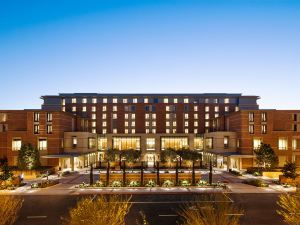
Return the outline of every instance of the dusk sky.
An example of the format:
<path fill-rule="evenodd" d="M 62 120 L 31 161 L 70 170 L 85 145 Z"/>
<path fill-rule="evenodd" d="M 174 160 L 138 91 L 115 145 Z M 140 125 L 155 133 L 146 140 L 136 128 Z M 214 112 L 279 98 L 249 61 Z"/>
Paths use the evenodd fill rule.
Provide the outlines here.
<path fill-rule="evenodd" d="M 1 0 L 0 5 L 0 74 L 1 80 L 0 109 L 8 109 L 39 108 L 41 103 L 39 96 L 72 92 L 119 93 L 195 93 L 223 92 L 262 96 L 259 102 L 261 108 L 300 109 L 300 0 L 282 0 L 180 0 L 139 0 L 135 1 L 119 0 L 93 1 L 33 0 L 7 1 Z"/>

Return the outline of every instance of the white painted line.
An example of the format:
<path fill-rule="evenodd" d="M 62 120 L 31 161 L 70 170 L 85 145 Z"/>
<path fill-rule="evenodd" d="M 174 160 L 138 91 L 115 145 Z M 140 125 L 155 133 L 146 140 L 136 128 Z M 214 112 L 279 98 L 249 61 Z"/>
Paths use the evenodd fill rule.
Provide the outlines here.
<path fill-rule="evenodd" d="M 244 214 L 226 214 L 224 215 L 231 216 L 244 216 Z"/>
<path fill-rule="evenodd" d="M 47 216 L 27 216 L 27 219 L 43 219 L 47 218 Z"/>
<path fill-rule="evenodd" d="M 172 214 L 167 215 L 169 214 L 165 215 L 157 215 L 160 217 L 178 217 L 178 215 Z"/>

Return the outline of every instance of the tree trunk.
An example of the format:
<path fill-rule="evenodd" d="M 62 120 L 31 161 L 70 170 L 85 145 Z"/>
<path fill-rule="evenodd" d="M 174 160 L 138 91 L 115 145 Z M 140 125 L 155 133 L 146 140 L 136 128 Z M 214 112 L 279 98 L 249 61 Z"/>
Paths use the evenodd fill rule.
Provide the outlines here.
<path fill-rule="evenodd" d="M 126 163 L 124 159 L 123 164 L 123 185 L 125 188 L 126 184 Z"/>
<path fill-rule="evenodd" d="M 107 165 L 106 179 L 106 186 L 109 186 L 110 170 L 110 163 L 108 160 Z"/>
<path fill-rule="evenodd" d="M 212 185 L 212 161 L 210 161 L 210 166 L 209 179 L 209 184 Z"/>
<path fill-rule="evenodd" d="M 192 164 L 192 186 L 195 186 L 195 162 L 193 159 Z"/>
<path fill-rule="evenodd" d="M 141 172 L 140 176 L 141 174 L 140 181 L 140 185 L 143 186 L 144 186 L 144 169 L 143 160 L 141 163 Z"/>
<path fill-rule="evenodd" d="M 157 183 L 156 181 L 157 185 L 160 185 L 160 181 L 159 172 L 159 162 L 156 163 L 157 169 Z"/>
<path fill-rule="evenodd" d="M 175 186 L 178 186 L 178 158 L 176 161 L 176 173 L 175 182 Z"/>
<path fill-rule="evenodd" d="M 94 181 L 93 183 L 93 166 L 91 163 L 90 168 L 90 185 L 93 185 Z"/>

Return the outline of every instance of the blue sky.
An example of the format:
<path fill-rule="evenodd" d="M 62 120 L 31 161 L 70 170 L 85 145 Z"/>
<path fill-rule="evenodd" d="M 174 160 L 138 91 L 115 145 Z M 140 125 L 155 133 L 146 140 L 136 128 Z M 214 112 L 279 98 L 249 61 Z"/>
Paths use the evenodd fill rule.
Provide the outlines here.
<path fill-rule="evenodd" d="M 119 92 L 123 93 L 162 92 L 191 92 L 195 93 L 220 92 L 239 93 L 262 96 L 260 102 L 261 108 L 300 109 L 300 1 L 284 0 L 158 0 L 133 0 L 85 1 L 73 0 L 13 1 L 0 1 L 0 76 L 1 80 L 0 109 L 39 108 L 41 103 L 40 96 L 46 94 L 53 94 L 71 92 Z"/>

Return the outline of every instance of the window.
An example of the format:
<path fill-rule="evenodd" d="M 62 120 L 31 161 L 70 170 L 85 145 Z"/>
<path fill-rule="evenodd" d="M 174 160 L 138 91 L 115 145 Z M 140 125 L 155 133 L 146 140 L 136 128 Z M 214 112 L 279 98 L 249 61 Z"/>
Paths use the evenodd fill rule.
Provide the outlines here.
<path fill-rule="evenodd" d="M 131 119 L 135 119 L 135 114 L 133 114 L 135 113 L 131 114 Z"/>
<path fill-rule="evenodd" d="M 77 146 L 77 137 L 76 136 L 72 136 L 72 148 L 76 148 Z"/>
<path fill-rule="evenodd" d="M 92 98 L 92 103 L 95 104 L 97 103 L 97 98 Z"/>
<path fill-rule="evenodd" d="M 174 128 L 173 130 L 172 128 L 172 133 L 174 133 L 174 135 L 177 131 L 178 130 Z"/>
<path fill-rule="evenodd" d="M 117 119 L 117 114 L 115 113 L 113 113 L 112 117 L 113 119 Z"/>
<path fill-rule="evenodd" d="M 213 147 L 213 138 L 205 138 L 205 148 L 208 149 L 212 149 Z"/>
<path fill-rule="evenodd" d="M 228 104 L 229 102 L 229 98 L 225 98 L 224 101 L 225 104 Z"/>
<path fill-rule="evenodd" d="M 186 148 L 190 147 L 188 145 L 188 138 L 186 137 L 161 137 L 161 149 L 163 150 L 168 149 L 172 149 L 176 150 Z"/>
<path fill-rule="evenodd" d="M 184 103 L 189 103 L 189 99 L 188 98 L 184 98 Z"/>
<path fill-rule="evenodd" d="M 156 121 L 152 121 L 152 126 L 156 126 Z"/>
<path fill-rule="evenodd" d="M 13 138 L 12 143 L 12 149 L 13 151 L 17 151 L 21 149 L 22 142 L 21 138 Z"/>
<path fill-rule="evenodd" d="M 82 108 L 82 112 L 86 112 L 86 106 L 83 106 Z"/>
<path fill-rule="evenodd" d="M 278 149 L 281 150 L 288 150 L 288 145 L 287 138 L 279 138 L 278 143 Z"/>
<path fill-rule="evenodd" d="M 63 106 L 62 109 L 63 112 L 65 112 L 65 106 Z"/>
<path fill-rule="evenodd" d="M 166 126 L 170 126 L 170 121 L 166 121 Z"/>
<path fill-rule="evenodd" d="M 51 127 L 53 126 L 48 124 L 47 127 L 47 134 L 52 134 L 53 128 Z"/>
<path fill-rule="evenodd" d="M 115 149 L 122 150 L 126 150 L 131 149 L 140 150 L 140 138 L 138 137 L 113 137 L 113 148 Z"/>
<path fill-rule="evenodd" d="M 137 103 L 137 98 L 133 98 L 133 103 Z"/>
<path fill-rule="evenodd" d="M 224 143 L 224 149 L 230 148 L 229 147 L 229 137 L 227 136 L 225 136 L 223 141 Z"/>
<path fill-rule="evenodd" d="M 107 102 L 107 98 L 103 98 L 103 101 L 102 102 L 106 104 Z"/>
<path fill-rule="evenodd" d="M 206 104 L 209 103 L 209 99 L 207 98 L 205 98 L 205 102 Z"/>
<path fill-rule="evenodd" d="M 150 129 L 147 128 L 145 131 L 147 135 L 148 134 L 150 133 Z"/>
<path fill-rule="evenodd" d="M 148 98 L 144 98 L 144 103 L 148 103 L 149 102 Z"/>
<path fill-rule="evenodd" d="M 135 124 L 135 121 L 132 121 L 131 123 L 131 127 L 132 125 L 134 128 Z"/>
<path fill-rule="evenodd" d="M 118 99 L 117 98 L 113 98 L 113 103 L 118 103 Z"/>
<path fill-rule="evenodd" d="M 206 121 L 205 123 L 205 127 L 209 127 L 209 121 Z"/>
<path fill-rule="evenodd" d="M 150 125 L 149 121 L 146 121 L 145 124 L 145 126 L 149 126 Z"/>
<path fill-rule="evenodd" d="M 124 132 L 126 133 L 124 134 L 127 134 L 129 133 L 129 130 L 127 129 L 126 128 Z"/>
<path fill-rule="evenodd" d="M 298 114 L 294 114 L 293 116 L 293 120 L 296 121 L 298 120 L 297 115 Z"/>
<path fill-rule="evenodd" d="M 154 112 L 152 115 L 152 119 L 156 119 L 156 114 Z"/>
<path fill-rule="evenodd" d="M 174 98 L 173 101 L 174 103 L 178 103 L 178 99 L 176 98 Z"/>
<path fill-rule="evenodd" d="M 170 111 L 170 106 L 166 106 L 166 111 Z"/>
<path fill-rule="evenodd" d="M 47 139 L 43 138 L 39 138 L 38 143 L 38 149 L 41 150 L 47 150 Z"/>
<path fill-rule="evenodd" d="M 236 113 L 238 110 L 239 112 L 239 107 L 237 105 L 235 108 Z"/>
<path fill-rule="evenodd" d="M 149 150 L 155 150 L 155 138 L 147 138 L 146 141 L 146 149 Z"/>
<path fill-rule="evenodd" d="M 129 124 L 128 121 L 125 121 L 124 124 L 125 127 L 128 127 Z"/>
<path fill-rule="evenodd" d="M 198 106 L 194 106 L 194 111 L 198 111 Z"/>
<path fill-rule="evenodd" d="M 264 111 L 261 115 L 261 120 L 262 122 L 266 122 L 267 120 L 267 115 Z"/>
<path fill-rule="evenodd" d="M 82 103 L 85 104 L 87 103 L 87 98 L 82 98 Z"/>
<path fill-rule="evenodd" d="M 188 129 L 184 129 L 184 133 L 187 133 L 185 134 L 189 133 L 189 130 Z"/>
<path fill-rule="evenodd" d="M 249 132 L 250 134 L 254 134 L 254 125 L 249 125 Z"/>
<path fill-rule="evenodd" d="M 185 127 L 188 127 L 189 125 L 188 121 L 185 121 L 184 124 Z"/>
<path fill-rule="evenodd" d="M 249 122 L 254 122 L 254 113 L 253 112 L 249 112 Z"/>
<path fill-rule="evenodd" d="M 194 126 L 197 127 L 198 125 L 198 121 L 194 121 Z"/>
<path fill-rule="evenodd" d="M 292 150 L 296 150 L 298 147 L 298 140 L 294 138 L 292 140 Z"/>
<path fill-rule="evenodd" d="M 156 133 L 156 129 L 152 129 L 152 133 L 155 134 Z"/>
<path fill-rule="evenodd" d="M 124 118 L 127 119 L 129 118 L 129 114 L 127 112 L 125 115 L 124 113 Z"/>
<path fill-rule="evenodd" d="M 66 98 L 62 98 L 61 104 L 64 106 L 66 102 L 65 99 Z"/>
<path fill-rule="evenodd" d="M 92 106 L 92 112 L 96 112 L 96 106 Z"/>
<path fill-rule="evenodd" d="M 262 134 L 266 134 L 267 132 L 267 125 L 263 125 L 262 124 L 261 129 Z"/>
<path fill-rule="evenodd" d="M 77 100 L 76 98 L 72 98 L 71 102 L 74 104 L 78 101 Z"/>
<path fill-rule="evenodd" d="M 206 120 L 210 118 L 208 112 L 206 115 L 205 113 L 205 118 Z"/>
<path fill-rule="evenodd" d="M 209 106 L 205 106 L 205 112 L 209 112 Z"/>
<path fill-rule="evenodd" d="M 96 139 L 93 137 L 89 137 L 88 140 L 88 149 L 96 148 Z"/>
<path fill-rule="evenodd" d="M 203 150 L 203 138 L 201 137 L 197 137 L 195 138 L 194 139 L 194 149 L 199 150 Z"/>
<path fill-rule="evenodd" d="M 76 106 L 73 106 L 72 108 L 72 112 L 76 112 Z"/>
<path fill-rule="evenodd" d="M 253 138 L 253 149 L 256 150 L 260 148 L 262 142 L 261 138 Z"/>
<path fill-rule="evenodd" d="M 107 133 L 107 129 L 103 129 L 102 132 L 104 134 L 106 134 Z"/>
<path fill-rule="evenodd" d="M 170 113 L 166 114 L 166 119 L 170 119 L 170 114 L 168 114 Z"/>
<path fill-rule="evenodd" d="M 169 134 L 170 133 L 170 129 L 166 129 L 166 133 Z"/>
<path fill-rule="evenodd" d="M 107 111 L 107 107 L 106 106 L 102 106 L 102 111 Z"/>
<path fill-rule="evenodd" d="M 53 118 L 52 113 L 47 113 L 47 122 L 52 122 Z"/>
<path fill-rule="evenodd" d="M 113 106 L 113 111 L 117 111 L 117 106 Z"/>
<path fill-rule="evenodd" d="M 128 103 L 128 99 L 127 98 L 123 98 L 123 103 L 126 103 L 124 104 Z"/>
<path fill-rule="evenodd" d="M 225 106 L 225 112 L 229 112 L 229 106 Z"/>
<path fill-rule="evenodd" d="M 176 121 L 173 121 L 172 125 L 175 127 L 177 125 Z"/>
<path fill-rule="evenodd" d="M 164 98 L 163 101 L 164 103 L 168 103 L 168 98 Z"/>
<path fill-rule="evenodd" d="M 218 103 L 218 99 L 214 99 L 214 103 L 217 104 Z"/>
<path fill-rule="evenodd" d="M 117 129 L 115 127 L 113 130 L 114 135 L 115 134 L 117 133 Z"/>
<path fill-rule="evenodd" d="M 94 113 L 93 112 L 92 117 L 93 120 L 96 119 L 96 114 Z"/>
<path fill-rule="evenodd" d="M 145 115 L 145 119 L 149 119 L 150 118 L 150 114 L 148 113 L 146 114 Z"/>
<path fill-rule="evenodd" d="M 94 127 L 92 130 L 92 133 L 96 133 L 96 129 Z"/>
<path fill-rule="evenodd" d="M 39 122 L 40 114 L 39 112 L 35 112 L 34 115 L 34 122 Z"/>
<path fill-rule="evenodd" d="M 293 124 L 293 131 L 297 131 L 297 124 Z"/>
<path fill-rule="evenodd" d="M 39 134 L 39 125 L 36 125 L 35 123 L 34 128 L 34 134 Z"/>
<path fill-rule="evenodd" d="M 194 114 L 194 119 L 198 119 L 198 114 Z"/>
<path fill-rule="evenodd" d="M 107 122 L 105 121 L 102 122 L 102 127 L 106 127 L 107 126 Z"/>
<path fill-rule="evenodd" d="M 194 134 L 197 134 L 198 133 L 198 129 L 194 129 Z"/>
<path fill-rule="evenodd" d="M 94 120 L 92 123 L 92 127 L 96 127 L 96 122 Z"/>
<path fill-rule="evenodd" d="M 185 120 L 186 119 L 190 118 L 189 117 L 189 116 L 186 112 L 184 115 Z"/>
<path fill-rule="evenodd" d="M 214 109 L 215 112 L 219 112 L 219 106 L 215 106 Z"/>
<path fill-rule="evenodd" d="M 106 119 L 107 118 L 107 114 L 102 114 L 102 119 Z"/>

